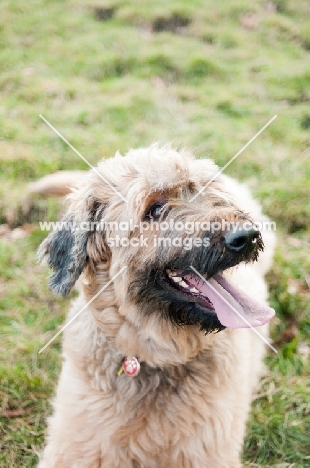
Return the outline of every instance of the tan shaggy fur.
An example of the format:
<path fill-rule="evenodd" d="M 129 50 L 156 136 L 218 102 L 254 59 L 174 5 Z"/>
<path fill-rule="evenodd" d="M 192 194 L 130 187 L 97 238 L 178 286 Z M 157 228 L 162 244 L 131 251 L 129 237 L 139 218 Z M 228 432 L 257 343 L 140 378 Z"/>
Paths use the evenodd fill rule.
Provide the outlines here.
<path fill-rule="evenodd" d="M 111 231 L 103 233 L 94 232 L 88 233 L 85 261 L 78 284 L 79 296 L 73 303 L 68 317 L 68 321 L 109 281 L 126 265 L 126 269 L 66 328 L 63 338 L 63 365 L 53 405 L 54 411 L 48 423 L 47 441 L 38 468 L 240 468 L 245 429 L 253 391 L 261 374 L 265 343 L 250 329 L 228 329 L 207 335 L 194 325 L 176 326 L 155 309 L 149 314 L 143 314 L 128 293 L 128 286 L 138 272 L 154 261 L 158 253 L 155 247 L 108 247 L 108 239 L 116 233 Z M 186 151 L 177 152 L 170 147 L 154 145 L 146 149 L 132 150 L 124 157 L 118 154 L 113 158 L 101 162 L 96 169 L 104 176 L 105 182 L 93 171 L 78 176 L 80 186 L 69 195 L 69 207 L 65 218 L 80 222 L 88 220 L 91 212 L 94 219 L 108 221 L 142 221 L 146 208 L 157 200 L 167 199 L 190 220 L 213 219 L 219 216 L 229 219 L 234 205 L 248 214 L 255 220 L 265 219 L 246 187 L 223 175 L 219 176 L 190 204 L 191 197 L 217 173 L 218 169 L 210 160 L 196 160 Z M 274 233 L 264 232 L 265 249 L 255 264 L 241 264 L 224 272 L 241 288 L 262 302 L 267 302 L 267 288 L 263 277 L 271 263 L 274 245 Z M 137 356 L 142 364 L 139 376 L 116 375 L 125 356 Z M 50 182 L 52 193 L 66 193 L 66 177 L 55 174 L 36 191 L 48 194 Z M 58 239 L 53 232 L 43 243 L 40 256 L 49 257 L 51 249 L 58 249 Z M 256 328 L 264 336 L 268 335 L 267 326 Z M 75 173 L 68 173 L 68 180 L 70 185 Z M 124 202 L 111 186 L 129 201 Z M 132 237 L 135 232 L 121 233 Z M 155 234 L 151 231 L 144 234 L 151 237 Z M 67 267 L 69 272 L 74 266 L 74 262 Z"/>

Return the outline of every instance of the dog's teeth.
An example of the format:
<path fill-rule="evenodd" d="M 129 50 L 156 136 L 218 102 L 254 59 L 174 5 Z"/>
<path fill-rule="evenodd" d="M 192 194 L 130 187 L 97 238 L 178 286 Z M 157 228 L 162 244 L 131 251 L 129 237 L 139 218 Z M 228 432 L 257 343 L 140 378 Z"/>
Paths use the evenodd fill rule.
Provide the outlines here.
<path fill-rule="evenodd" d="M 186 282 L 185 283 L 182 279 L 180 283 L 179 281 L 179 285 L 183 287 L 184 288 L 189 288 L 189 287 Z"/>
<path fill-rule="evenodd" d="M 171 277 L 174 282 L 179 283 L 181 284 L 182 280 L 183 279 L 177 276 L 173 276 L 175 277 Z"/>
<path fill-rule="evenodd" d="M 174 270 L 166 269 L 166 271 L 169 277 L 172 278 L 178 275 L 176 273 Z"/>
<path fill-rule="evenodd" d="M 199 291 L 194 287 L 195 288 L 191 288 L 190 291 L 190 292 L 195 293 L 199 293 Z"/>

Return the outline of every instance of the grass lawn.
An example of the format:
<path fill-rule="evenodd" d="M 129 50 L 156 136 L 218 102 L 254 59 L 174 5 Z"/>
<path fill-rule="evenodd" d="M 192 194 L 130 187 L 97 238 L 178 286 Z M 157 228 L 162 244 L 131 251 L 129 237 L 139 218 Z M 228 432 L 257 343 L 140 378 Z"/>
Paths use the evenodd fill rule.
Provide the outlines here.
<path fill-rule="evenodd" d="M 188 146 L 199 157 L 211 157 L 222 167 L 276 114 L 277 119 L 225 170 L 228 174 L 248 182 L 255 194 L 262 202 L 266 213 L 277 222 L 278 246 L 274 266 L 268 277 L 271 293 L 271 302 L 278 314 L 272 325 L 272 335 L 278 354 L 271 351 L 267 358 L 268 372 L 259 395 L 253 405 L 244 452 L 244 467 L 310 468 L 310 233 L 310 56 L 310 4 L 308 0 L 233 0 L 225 2 L 206 0 L 176 0 L 155 2 L 148 0 L 0 0 L 0 346 L 0 468 L 35 467 L 43 440 L 46 416 L 51 412 L 48 401 L 53 392 L 60 366 L 60 338 L 39 356 L 38 350 L 53 336 L 63 323 L 68 301 L 54 296 L 47 288 L 47 271 L 36 262 L 35 251 L 46 234 L 38 229 L 38 220 L 55 220 L 59 207 L 55 201 L 37 200 L 30 202 L 25 193 L 27 183 L 58 169 L 87 169 L 85 163 L 39 118 L 42 113 L 93 165 L 101 158 L 155 141 L 172 141 L 175 146 Z"/>

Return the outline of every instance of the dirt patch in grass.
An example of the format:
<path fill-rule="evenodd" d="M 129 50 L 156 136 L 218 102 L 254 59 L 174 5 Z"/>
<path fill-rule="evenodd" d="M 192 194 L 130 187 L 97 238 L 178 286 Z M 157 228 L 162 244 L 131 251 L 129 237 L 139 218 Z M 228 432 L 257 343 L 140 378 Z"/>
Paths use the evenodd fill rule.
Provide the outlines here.
<path fill-rule="evenodd" d="M 112 6 L 104 5 L 91 5 L 90 8 L 96 20 L 101 21 L 106 21 L 111 19 L 114 15 L 116 11 L 116 7 Z"/>
<path fill-rule="evenodd" d="M 152 23 L 152 30 L 157 33 L 166 31 L 171 32 L 176 34 L 180 34 L 184 33 L 184 29 L 191 23 L 191 19 L 183 14 L 179 13 L 174 13 L 169 16 L 160 16 L 154 19 Z"/>

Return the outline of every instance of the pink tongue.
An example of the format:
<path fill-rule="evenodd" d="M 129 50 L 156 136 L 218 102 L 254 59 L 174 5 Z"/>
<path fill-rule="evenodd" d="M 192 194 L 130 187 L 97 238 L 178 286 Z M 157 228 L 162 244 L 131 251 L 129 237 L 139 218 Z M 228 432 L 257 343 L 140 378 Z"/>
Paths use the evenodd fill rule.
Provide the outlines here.
<path fill-rule="evenodd" d="M 212 302 L 219 320 L 221 324 L 229 328 L 245 328 L 261 326 L 266 323 L 275 315 L 275 311 L 268 306 L 252 298 L 221 275 L 217 275 L 209 280 L 204 280 L 195 275 L 188 274 L 183 277 L 187 282 L 194 286 L 205 296 Z"/>

